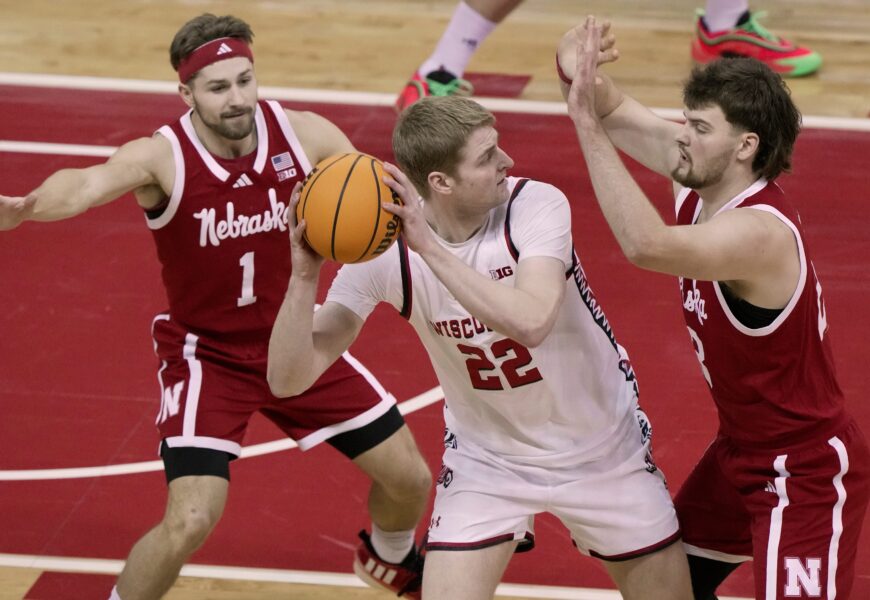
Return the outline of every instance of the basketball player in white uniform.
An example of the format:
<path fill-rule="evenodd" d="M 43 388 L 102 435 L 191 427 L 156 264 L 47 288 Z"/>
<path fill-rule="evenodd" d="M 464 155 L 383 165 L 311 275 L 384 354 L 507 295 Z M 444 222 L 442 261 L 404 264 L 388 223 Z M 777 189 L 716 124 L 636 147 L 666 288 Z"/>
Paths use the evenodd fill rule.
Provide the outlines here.
<path fill-rule="evenodd" d="M 691 599 L 688 568 L 670 495 L 647 450 L 648 423 L 637 408 L 637 388 L 633 371 L 587 281 L 572 247 L 570 210 L 564 194 L 548 184 L 506 177 L 513 162 L 499 147 L 492 114 L 465 97 L 424 98 L 402 113 L 392 140 L 397 160 L 411 179 L 390 164 L 385 167 L 395 180 L 388 182 L 406 204 L 389 210 L 403 219 L 403 237 L 379 259 L 342 267 L 322 308 L 313 312 L 321 260 L 302 241 L 303 220 L 291 234 L 294 271 L 269 344 L 269 382 L 277 396 L 302 392 L 349 346 L 378 302 L 389 302 L 410 322 L 427 349 L 445 394 L 445 450 L 428 537 L 422 596 L 428 600 L 443 598 L 490 599 L 514 551 L 534 546 L 533 516 L 548 511 L 565 523 L 580 551 L 601 559 L 626 599 Z"/>

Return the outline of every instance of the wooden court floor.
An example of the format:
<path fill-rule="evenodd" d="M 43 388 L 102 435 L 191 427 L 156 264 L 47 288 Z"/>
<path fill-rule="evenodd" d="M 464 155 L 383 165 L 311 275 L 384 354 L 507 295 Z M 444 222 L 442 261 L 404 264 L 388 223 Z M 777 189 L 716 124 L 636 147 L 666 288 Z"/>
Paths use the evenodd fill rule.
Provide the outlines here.
<path fill-rule="evenodd" d="M 69 2 L 0 0 L 3 30 L 0 40 L 0 71 L 118 77 L 155 80 L 174 80 L 168 61 L 168 44 L 178 27 L 189 18 L 203 12 L 238 15 L 254 28 L 257 71 L 260 85 L 396 93 L 433 48 L 455 5 L 453 0 L 278 0 L 267 1 L 221 0 L 78 0 Z M 617 81 L 646 105 L 679 108 L 679 86 L 690 66 L 689 48 L 695 8 L 704 0 L 527 0 L 486 40 L 468 67 L 470 71 L 530 75 L 531 79 L 521 98 L 537 100 L 560 100 L 553 64 L 554 49 L 559 36 L 589 13 L 612 19 L 623 58 L 609 69 Z M 789 82 L 800 109 L 807 115 L 867 117 L 870 106 L 870 9 L 866 0 L 753 0 L 752 7 L 770 13 L 764 22 L 774 31 L 819 50 L 825 63 L 818 74 Z"/>

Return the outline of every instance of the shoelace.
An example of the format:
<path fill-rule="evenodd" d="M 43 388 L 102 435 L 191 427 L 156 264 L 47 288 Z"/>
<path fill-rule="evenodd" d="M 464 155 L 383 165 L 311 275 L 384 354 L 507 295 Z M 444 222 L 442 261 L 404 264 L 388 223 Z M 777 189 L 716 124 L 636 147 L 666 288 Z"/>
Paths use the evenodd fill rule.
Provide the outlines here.
<path fill-rule="evenodd" d="M 760 11 L 756 13 L 750 12 L 747 22 L 740 25 L 737 28 L 753 33 L 769 41 L 776 43 L 780 41 L 780 38 L 762 26 L 759 20 L 765 18 L 767 15 L 767 11 Z"/>
<path fill-rule="evenodd" d="M 468 81 L 458 77 L 446 83 L 439 82 L 430 78 L 426 78 L 426 82 L 428 86 L 430 95 L 435 96 L 464 95 L 470 95 L 472 88 L 472 84 Z"/>

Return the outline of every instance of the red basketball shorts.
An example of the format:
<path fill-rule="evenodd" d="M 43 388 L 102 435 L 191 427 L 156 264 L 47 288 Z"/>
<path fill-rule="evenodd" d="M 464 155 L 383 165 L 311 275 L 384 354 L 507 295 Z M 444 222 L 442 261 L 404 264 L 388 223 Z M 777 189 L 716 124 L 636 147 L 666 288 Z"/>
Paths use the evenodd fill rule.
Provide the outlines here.
<path fill-rule="evenodd" d="M 161 404 L 156 423 L 162 437 L 169 447 L 195 447 L 216 449 L 238 456 L 249 420 L 254 412 L 260 411 L 305 450 L 336 435 L 365 427 L 389 411 L 396 401 L 363 366 L 347 353 L 328 369 L 312 387 L 301 395 L 282 399 L 271 394 L 266 378 L 268 339 L 247 344 L 225 343 L 197 336 L 169 319 L 168 315 L 160 315 L 154 320 L 153 333 L 156 353 L 160 363 L 157 375 L 161 393 Z"/>
<path fill-rule="evenodd" d="M 854 421 L 831 438 L 797 448 L 775 451 L 738 449 L 727 438 L 719 437 L 709 447 L 677 495 L 675 503 L 688 553 L 725 562 L 738 562 L 754 559 L 756 599 L 775 600 L 798 597 L 848 598 L 854 578 L 856 555 L 862 523 L 870 495 L 870 455 L 866 441 Z"/>

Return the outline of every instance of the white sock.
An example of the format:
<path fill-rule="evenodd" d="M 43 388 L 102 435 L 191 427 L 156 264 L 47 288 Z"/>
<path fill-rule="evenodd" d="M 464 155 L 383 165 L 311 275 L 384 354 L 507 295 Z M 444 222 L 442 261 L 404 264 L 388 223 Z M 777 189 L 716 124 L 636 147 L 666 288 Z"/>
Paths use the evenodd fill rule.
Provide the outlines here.
<path fill-rule="evenodd" d="M 704 18 L 707 24 L 709 31 L 714 32 L 730 29 L 735 27 L 741 15 L 748 10 L 748 0 L 707 0 Z"/>
<path fill-rule="evenodd" d="M 111 594 L 108 600 L 121 600 L 121 599 L 117 591 L 117 587 L 116 586 L 112 588 Z"/>
<path fill-rule="evenodd" d="M 372 523 L 372 533 L 370 537 L 372 545 L 376 553 L 382 560 L 392 563 L 400 563 L 409 553 L 414 544 L 414 530 L 398 531 L 387 532 L 382 530 L 376 525 Z"/>
<path fill-rule="evenodd" d="M 445 69 L 458 77 L 463 75 L 466 67 L 479 46 L 494 29 L 497 24 L 485 18 L 469 6 L 463 1 L 458 4 L 448 25 L 438 43 L 433 53 L 421 66 L 419 71 L 423 76 L 438 69 Z"/>

